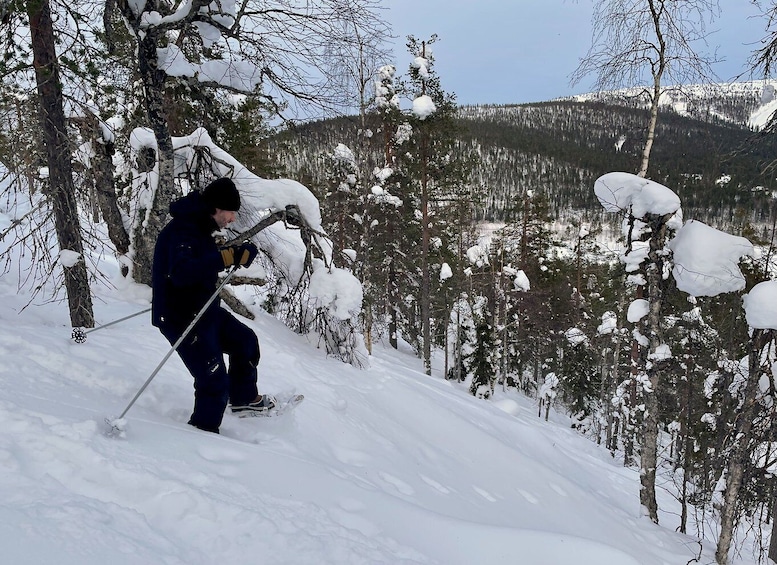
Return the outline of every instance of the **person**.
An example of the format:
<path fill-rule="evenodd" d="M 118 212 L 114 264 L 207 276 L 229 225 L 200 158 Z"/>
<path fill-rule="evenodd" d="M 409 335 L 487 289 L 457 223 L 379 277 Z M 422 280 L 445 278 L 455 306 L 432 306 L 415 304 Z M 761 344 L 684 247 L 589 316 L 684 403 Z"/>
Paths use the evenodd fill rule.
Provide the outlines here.
<path fill-rule="evenodd" d="M 205 187 L 201 193 L 194 190 L 170 205 L 171 220 L 161 231 L 155 246 L 152 270 L 152 322 L 171 344 L 175 343 L 216 291 L 219 273 L 225 269 L 250 265 L 257 253 L 257 247 L 250 242 L 219 248 L 212 234 L 232 223 L 240 206 L 240 195 L 232 180 L 226 177 L 217 179 Z M 257 387 L 257 367 L 260 356 L 258 339 L 252 330 L 219 305 L 221 300 L 217 298 L 207 308 L 200 319 L 176 350 L 194 380 L 194 405 L 189 424 L 206 431 L 218 433 L 227 405 L 231 404 L 232 412 L 266 411 L 274 407 L 275 399 L 270 395 L 259 395 Z M 225 367 L 224 354 L 229 356 L 229 367 Z"/>

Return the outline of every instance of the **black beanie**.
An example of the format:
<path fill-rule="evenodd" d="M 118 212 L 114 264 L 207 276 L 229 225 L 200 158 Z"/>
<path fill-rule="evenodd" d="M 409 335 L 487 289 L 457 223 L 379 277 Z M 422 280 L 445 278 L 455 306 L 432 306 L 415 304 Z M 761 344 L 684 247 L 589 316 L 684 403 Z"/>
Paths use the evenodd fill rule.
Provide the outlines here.
<path fill-rule="evenodd" d="M 232 180 L 226 177 L 222 177 L 212 182 L 203 189 L 201 196 L 206 205 L 213 209 L 218 209 L 230 211 L 238 211 L 241 205 L 239 192 Z"/>

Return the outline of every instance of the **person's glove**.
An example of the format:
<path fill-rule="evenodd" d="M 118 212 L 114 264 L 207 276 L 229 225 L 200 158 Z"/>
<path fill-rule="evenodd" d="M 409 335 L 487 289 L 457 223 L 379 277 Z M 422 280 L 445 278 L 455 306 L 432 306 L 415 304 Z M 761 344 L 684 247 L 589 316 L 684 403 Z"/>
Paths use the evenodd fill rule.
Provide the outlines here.
<path fill-rule="evenodd" d="M 250 266 L 258 253 L 257 247 L 248 240 L 240 245 L 234 245 L 220 248 L 220 250 L 225 267 L 230 267 L 234 265 L 239 266 L 246 267 Z"/>

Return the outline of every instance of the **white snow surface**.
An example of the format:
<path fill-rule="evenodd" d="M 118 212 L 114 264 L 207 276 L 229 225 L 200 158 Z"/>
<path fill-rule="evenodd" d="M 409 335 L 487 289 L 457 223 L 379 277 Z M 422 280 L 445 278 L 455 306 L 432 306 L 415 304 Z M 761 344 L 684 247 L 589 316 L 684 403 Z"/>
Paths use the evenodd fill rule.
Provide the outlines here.
<path fill-rule="evenodd" d="M 376 343 L 369 370 L 360 370 L 325 356 L 323 350 L 252 305 L 257 320 L 242 320 L 256 332 L 261 342 L 260 390 L 273 393 L 305 393 L 306 399 L 294 412 L 278 418 L 239 419 L 227 413 L 219 436 L 187 426 L 193 397 L 192 380 L 176 355 L 172 356 L 126 416 L 125 438 L 106 437 L 105 420 L 117 417 L 170 348 L 145 314 L 90 334 L 85 344 L 73 342 L 66 303 L 30 298 L 13 268 L 0 278 L 0 475 L 0 541 L 4 563 L 75 565 L 194 565 L 218 563 L 248 563 L 310 565 L 374 564 L 671 565 L 693 561 L 699 549 L 695 539 L 675 532 L 679 510 L 666 484 L 659 484 L 660 527 L 640 516 L 638 472 L 571 428 L 569 418 L 552 410 L 549 423 L 537 417 L 535 402 L 514 391 L 497 391 L 493 402 L 468 396 L 466 386 L 441 379 L 441 358 L 435 357 L 432 378 L 423 374 L 421 362 L 406 350 L 395 351 Z M 96 284 L 96 319 L 102 325 L 149 307 L 149 289 L 123 280 L 113 259 L 93 258 L 113 285 Z M 700 562 L 713 563 L 714 542 L 706 540 Z"/>

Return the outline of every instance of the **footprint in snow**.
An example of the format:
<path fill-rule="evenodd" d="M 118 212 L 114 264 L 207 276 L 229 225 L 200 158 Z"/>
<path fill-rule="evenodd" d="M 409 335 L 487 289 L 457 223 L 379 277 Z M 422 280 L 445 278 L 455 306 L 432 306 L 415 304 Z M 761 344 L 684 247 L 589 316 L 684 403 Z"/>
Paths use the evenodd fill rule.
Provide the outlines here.
<path fill-rule="evenodd" d="M 210 446 L 200 446 L 198 449 L 198 454 L 204 459 L 213 462 L 242 462 L 246 460 L 246 456 L 239 451 L 233 449 Z"/>
<path fill-rule="evenodd" d="M 380 472 L 379 475 L 380 478 L 387 483 L 393 486 L 402 494 L 409 496 L 415 493 L 414 489 L 409 485 L 400 479 L 389 474 L 384 472 Z"/>

